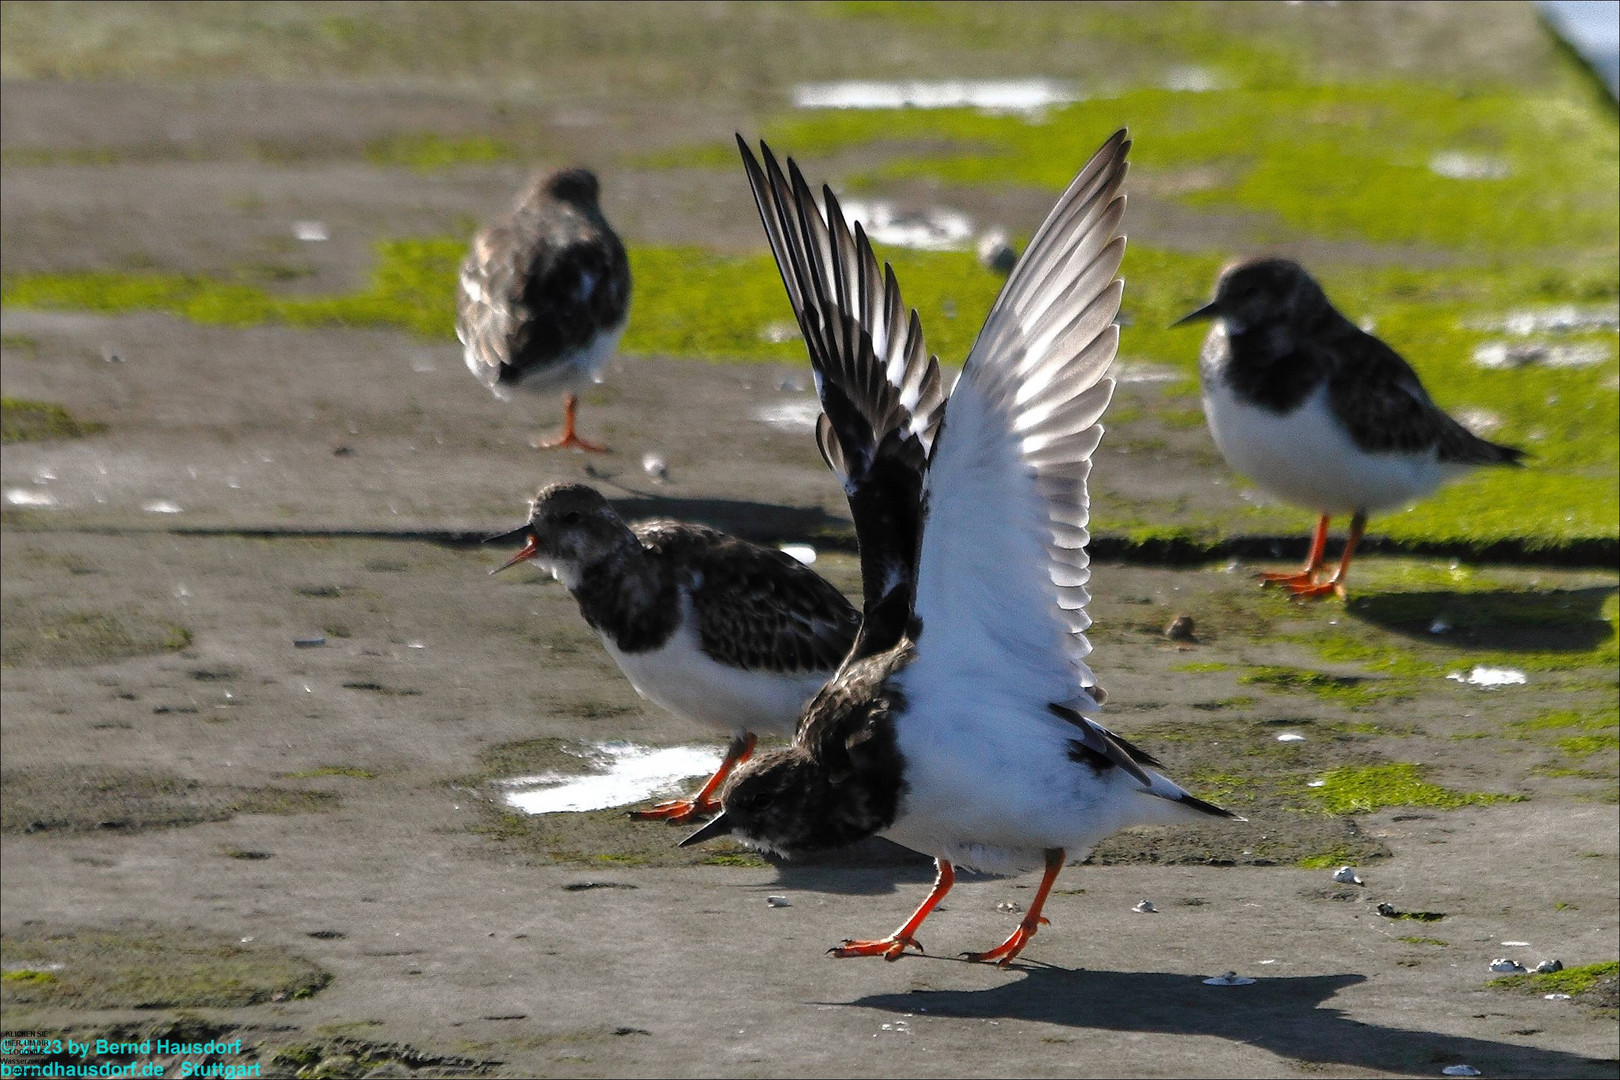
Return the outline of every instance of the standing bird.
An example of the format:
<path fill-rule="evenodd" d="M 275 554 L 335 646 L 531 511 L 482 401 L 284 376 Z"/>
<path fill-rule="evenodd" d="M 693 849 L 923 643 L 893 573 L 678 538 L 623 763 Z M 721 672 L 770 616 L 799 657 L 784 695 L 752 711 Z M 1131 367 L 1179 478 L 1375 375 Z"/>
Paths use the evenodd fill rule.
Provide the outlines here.
<path fill-rule="evenodd" d="M 1318 283 L 1300 265 L 1285 259 L 1267 258 L 1237 262 L 1221 272 L 1213 300 L 1175 323 L 1214 319 L 1199 356 L 1204 408 L 1215 443 L 1233 467 L 1282 500 L 1316 511 L 1320 516 L 1305 566 L 1298 572 L 1261 575 L 1265 583 L 1282 583 L 1295 597 L 1345 596 L 1345 576 L 1370 512 L 1405 504 L 1433 493 L 1441 483 L 1483 465 L 1517 465 L 1525 451 L 1480 439 L 1435 405 L 1406 361 L 1380 339 L 1358 328 L 1332 305 Z M 1319 582 L 1330 519 L 1335 514 L 1353 515 L 1342 558 L 1332 578 Z"/>
<path fill-rule="evenodd" d="M 578 483 L 555 483 L 538 491 L 526 524 L 492 540 L 524 543 L 499 570 L 530 559 L 549 571 L 573 594 L 581 613 L 639 694 L 673 713 L 734 735 L 721 767 L 692 799 L 675 800 L 631 816 L 681 821 L 717 809 L 714 794 L 735 765 L 751 756 L 758 731 L 790 737 L 806 703 L 824 684 L 851 647 L 860 619 L 839 589 L 790 556 L 700 525 L 664 520 L 627 525 L 596 490 Z"/>
<path fill-rule="evenodd" d="M 1113 382 L 1103 377 L 1117 350 L 1124 179 L 1129 142 L 1122 130 L 1107 141 L 1066 190 L 1010 275 L 938 417 L 912 415 L 915 390 L 898 376 L 888 324 L 874 317 L 892 307 L 893 271 L 882 277 L 861 225 L 851 235 L 832 190 L 824 189 L 825 216 L 792 160 L 786 178 L 766 147 L 764 170 L 743 145 L 751 185 L 811 356 L 857 530 L 863 569 L 864 619 L 853 651 L 804 714 L 792 748 L 760 755 L 734 772 L 721 791 L 722 813 L 682 843 L 732 832 L 788 853 L 834 847 L 877 834 L 937 858 L 936 885 L 910 919 L 884 939 L 844 941 L 834 956 L 902 956 L 923 920 L 952 886 L 956 864 L 1004 873 L 1044 867 L 1043 879 L 1024 919 L 1006 942 L 970 958 L 1010 963 L 1045 921 L 1040 913 L 1061 867 L 1122 826 L 1233 816 L 1198 799 L 1152 770 L 1154 759 L 1091 719 L 1103 697 L 1087 664 L 1087 478 Z"/>
<path fill-rule="evenodd" d="M 534 440 L 535 448 L 573 448 L 600 452 L 607 449 L 576 434 L 577 390 L 588 382 L 599 382 L 626 325 L 632 282 L 626 252 L 600 211 L 598 179 L 587 169 L 572 168 L 537 175 L 507 217 L 478 232 L 460 270 L 456 328 L 468 367 L 498 398 L 506 399 L 512 386 L 540 393 L 564 392 L 565 424 L 559 437 Z"/>

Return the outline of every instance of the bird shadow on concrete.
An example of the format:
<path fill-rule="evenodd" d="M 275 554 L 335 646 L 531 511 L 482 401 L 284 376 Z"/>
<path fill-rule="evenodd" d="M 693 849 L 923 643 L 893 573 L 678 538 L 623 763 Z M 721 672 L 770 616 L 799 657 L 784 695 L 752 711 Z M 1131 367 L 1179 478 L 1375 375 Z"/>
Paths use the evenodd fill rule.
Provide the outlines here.
<path fill-rule="evenodd" d="M 767 855 L 778 875 L 768 888 L 848 895 L 887 895 L 905 888 L 918 888 L 918 900 L 934 878 L 934 861 L 877 836 L 852 846 L 814 855 L 789 859 Z"/>
<path fill-rule="evenodd" d="M 1019 964 L 1024 977 L 986 990 L 918 991 L 867 996 L 844 1004 L 916 1016 L 1030 1021 L 1078 1029 L 1213 1037 L 1244 1043 L 1293 1061 L 1314 1065 L 1347 1066 L 1413 1075 L 1438 1075 L 1446 1066 L 1468 1064 L 1487 1076 L 1556 1077 L 1613 1077 L 1615 1063 L 1563 1052 L 1428 1031 L 1388 1027 L 1359 1021 L 1327 1003 L 1340 991 L 1366 981 L 1365 975 L 1353 974 L 1260 978 L 1252 985 L 1229 987 L 1205 986 L 1201 977 L 1167 973 L 1070 970 L 1037 964 Z"/>
<path fill-rule="evenodd" d="M 1603 615 L 1604 604 L 1618 591 L 1611 585 L 1570 590 L 1507 588 L 1473 592 L 1396 592 L 1352 596 L 1346 607 L 1350 615 L 1399 635 L 1461 649 L 1513 652 L 1585 652 L 1594 650 L 1615 632 Z"/>

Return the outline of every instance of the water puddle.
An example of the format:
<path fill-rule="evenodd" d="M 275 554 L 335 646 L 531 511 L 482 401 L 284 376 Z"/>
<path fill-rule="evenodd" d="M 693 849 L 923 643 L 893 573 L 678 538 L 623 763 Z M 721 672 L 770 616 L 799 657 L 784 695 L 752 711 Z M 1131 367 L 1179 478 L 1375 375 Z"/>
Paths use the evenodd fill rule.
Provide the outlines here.
<path fill-rule="evenodd" d="M 1603 345 L 1595 343 L 1508 342 L 1496 341 L 1483 344 L 1474 350 L 1473 361 L 1477 366 L 1489 370 L 1504 370 L 1530 366 L 1558 368 L 1581 368 L 1595 366 L 1607 361 L 1611 351 Z"/>
<path fill-rule="evenodd" d="M 1510 175 L 1511 169 L 1507 162 L 1487 156 L 1462 152 L 1444 152 L 1433 155 L 1429 163 L 1430 172 L 1445 178 L 1460 180 L 1484 180 L 1503 179 Z"/>
<path fill-rule="evenodd" d="M 1522 685 L 1528 681 L 1525 672 L 1513 669 L 1476 666 L 1465 675 L 1462 671 L 1447 673 L 1446 679 L 1472 685 L 1490 688 L 1509 685 Z"/>
<path fill-rule="evenodd" d="M 1464 328 L 1511 334 L 1524 337 L 1540 334 L 1567 333 L 1620 329 L 1620 308 L 1579 307 L 1574 305 L 1562 305 L 1548 308 L 1513 311 L 1501 316 L 1483 319 L 1471 319 L 1464 322 Z"/>
<path fill-rule="evenodd" d="M 7 502 L 11 505 L 21 507 L 42 508 L 55 507 L 58 503 L 54 496 L 46 492 L 33 491 L 22 488 L 15 488 L 6 490 L 5 497 Z"/>
<path fill-rule="evenodd" d="M 813 431 L 821 411 L 819 400 L 796 400 L 763 405 L 753 411 L 753 419 L 783 431 L 799 434 Z"/>
<path fill-rule="evenodd" d="M 687 746 L 659 749 L 624 742 L 592 743 L 584 756 L 601 770 L 585 774 L 548 773 L 502 781 L 507 790 L 505 802 L 518 810 L 535 815 L 565 812 L 577 812 L 626 806 L 660 794 L 681 795 L 686 781 L 711 774 L 719 766 L 722 756 L 712 748 Z"/>
<path fill-rule="evenodd" d="M 920 211 L 900 211 L 892 204 L 880 201 L 845 200 L 840 204 L 848 221 L 861 223 L 870 239 L 876 243 L 927 251 L 965 250 L 973 239 L 974 223 L 969 217 L 959 212 L 938 207 Z"/>
<path fill-rule="evenodd" d="M 1081 100 L 1081 94 L 1070 84 L 1048 79 L 1033 78 L 1008 80 L 871 81 L 859 80 L 801 84 L 793 89 L 794 107 L 805 109 L 902 109 L 972 108 L 991 114 L 1037 114 L 1047 109 Z"/>

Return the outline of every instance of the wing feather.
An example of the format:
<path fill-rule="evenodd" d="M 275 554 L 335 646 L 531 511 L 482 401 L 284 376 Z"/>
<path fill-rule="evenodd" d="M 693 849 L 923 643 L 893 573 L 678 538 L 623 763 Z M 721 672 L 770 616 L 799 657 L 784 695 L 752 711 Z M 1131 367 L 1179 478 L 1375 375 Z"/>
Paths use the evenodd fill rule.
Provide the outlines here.
<path fill-rule="evenodd" d="M 1123 286 L 1117 275 L 1126 242 L 1118 232 L 1125 204 L 1122 188 L 1130 143 L 1123 130 L 1109 139 L 1072 182 L 1034 238 L 991 310 L 948 402 L 930 459 L 925 498 L 927 513 L 918 568 L 915 614 L 920 626 L 917 666 L 938 666 L 942 679 L 989 679 L 1041 700 L 1093 712 L 1102 696 L 1084 659 L 1088 654 L 1089 500 L 1086 482 L 1114 384 L 1103 376 L 1118 349 L 1117 317 Z"/>
<path fill-rule="evenodd" d="M 815 435 L 824 460 L 843 481 L 855 523 L 862 564 L 865 626 L 854 654 L 858 657 L 893 647 L 909 623 L 920 527 L 922 479 L 945 397 L 937 358 L 928 353 L 917 312 L 907 313 L 892 267 L 880 268 L 862 225 L 848 226 L 835 194 L 823 188 L 824 209 L 791 159 L 785 172 L 763 142 L 757 159 L 739 135 L 738 142 L 758 210 L 810 356 L 823 411 Z"/>

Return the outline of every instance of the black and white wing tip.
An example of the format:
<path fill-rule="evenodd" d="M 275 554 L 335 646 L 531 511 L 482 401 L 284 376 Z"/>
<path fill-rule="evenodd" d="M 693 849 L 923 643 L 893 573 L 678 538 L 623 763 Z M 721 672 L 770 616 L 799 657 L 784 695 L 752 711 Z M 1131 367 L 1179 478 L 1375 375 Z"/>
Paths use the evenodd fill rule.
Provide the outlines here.
<path fill-rule="evenodd" d="M 761 142 L 759 161 L 739 134 L 738 142 L 754 198 L 810 356 L 823 409 L 816 437 L 825 461 L 842 478 L 854 517 L 861 554 L 868 624 L 880 606 L 897 609 L 901 628 L 908 618 L 921 513 L 921 487 L 946 395 L 937 358 L 928 354 L 917 312 L 906 310 L 891 266 L 880 271 L 868 237 L 859 222 L 851 230 L 831 189 L 823 188 L 824 210 L 791 158 L 785 173 L 768 147 Z M 880 635 L 863 634 L 866 647 L 886 647 L 896 635 L 892 627 Z"/>

